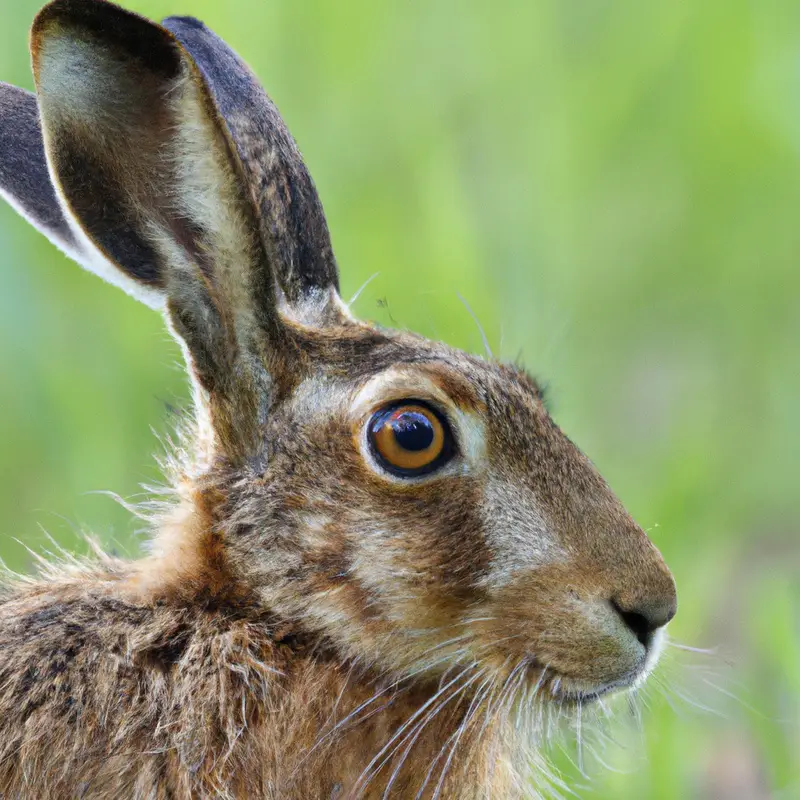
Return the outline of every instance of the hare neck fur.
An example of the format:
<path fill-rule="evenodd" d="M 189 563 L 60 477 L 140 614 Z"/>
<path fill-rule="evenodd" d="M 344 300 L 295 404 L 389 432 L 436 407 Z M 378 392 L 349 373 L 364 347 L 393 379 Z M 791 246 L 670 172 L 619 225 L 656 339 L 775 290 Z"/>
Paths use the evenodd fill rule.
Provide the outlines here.
<path fill-rule="evenodd" d="M 395 683 L 347 661 L 303 631 L 248 603 L 246 595 L 229 585 L 219 541 L 195 512 L 175 528 L 165 527 L 154 554 L 140 562 L 126 563 L 102 556 L 99 564 L 45 567 L 42 579 L 13 586 L 0 605 L 0 715 L 4 720 L 4 742 L 0 744 L 0 796 L 41 797 L 252 797 L 279 798 L 416 797 L 505 798 L 522 794 L 513 739 L 506 728 L 492 720 L 459 733 L 470 703 L 458 697 L 432 716 L 439 682 Z M 392 736 L 409 721 L 430 718 L 419 732 L 413 721 L 392 744 Z"/>

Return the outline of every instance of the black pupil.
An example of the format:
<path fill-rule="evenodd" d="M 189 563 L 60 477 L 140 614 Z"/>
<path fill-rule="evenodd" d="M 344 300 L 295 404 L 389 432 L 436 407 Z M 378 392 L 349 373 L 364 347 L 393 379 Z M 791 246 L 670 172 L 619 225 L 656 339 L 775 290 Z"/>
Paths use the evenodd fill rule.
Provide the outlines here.
<path fill-rule="evenodd" d="M 419 452 L 430 447 L 434 439 L 434 430 L 430 421 L 424 414 L 414 411 L 404 411 L 393 416 L 390 422 L 397 444 L 406 451 Z"/>

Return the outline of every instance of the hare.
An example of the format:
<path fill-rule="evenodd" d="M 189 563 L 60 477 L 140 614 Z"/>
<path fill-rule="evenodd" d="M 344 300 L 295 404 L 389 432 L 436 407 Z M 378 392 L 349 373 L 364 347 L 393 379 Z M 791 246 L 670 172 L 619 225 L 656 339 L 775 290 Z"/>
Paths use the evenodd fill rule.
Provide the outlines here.
<path fill-rule="evenodd" d="M 130 563 L 105 555 L 42 567 L 37 577 L 5 577 L 0 602 L 0 798 L 511 798 L 531 793 L 530 759 L 538 750 L 540 717 L 553 707 L 567 713 L 608 693 L 638 685 L 652 669 L 677 602 L 674 581 L 661 556 L 587 459 L 549 417 L 538 384 L 516 367 L 477 358 L 436 342 L 357 321 L 339 296 L 337 267 L 316 189 L 275 107 L 241 59 L 197 19 L 173 17 L 158 25 L 102 0 L 55 0 L 38 13 L 30 36 L 36 95 L 0 84 L 0 192 L 71 258 L 162 313 L 183 349 L 192 383 L 194 411 L 172 466 L 173 503 L 155 516 L 148 554 Z"/>

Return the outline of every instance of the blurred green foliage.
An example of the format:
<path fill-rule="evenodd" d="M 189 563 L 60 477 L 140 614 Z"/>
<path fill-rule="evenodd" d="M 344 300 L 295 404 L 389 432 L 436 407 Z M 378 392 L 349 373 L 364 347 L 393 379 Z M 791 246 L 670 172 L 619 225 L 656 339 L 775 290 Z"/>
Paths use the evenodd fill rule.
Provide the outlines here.
<path fill-rule="evenodd" d="M 646 695 L 639 743 L 609 746 L 601 731 L 588 736 L 584 756 L 588 778 L 578 774 L 574 745 L 559 759 L 579 796 L 618 798 L 747 798 L 800 796 L 800 564 L 798 483 L 800 358 L 800 7 L 790 0 L 663 0 L 659 3 L 559 0 L 373 2 L 308 0 L 131 0 L 127 5 L 151 17 L 188 12 L 204 18 L 252 64 L 283 112 L 309 163 L 328 213 L 346 298 L 377 271 L 355 306 L 357 313 L 479 351 L 480 335 L 456 292 L 464 296 L 483 324 L 496 356 L 521 360 L 550 382 L 557 420 L 590 455 L 660 547 L 677 576 L 681 608 L 670 632 L 677 641 L 719 648 L 709 656 L 672 649 Z M 4 205 L 0 209 L 0 467 L 1 555 L 14 569 L 30 568 L 28 551 L 53 549 L 39 524 L 64 548 L 84 551 L 79 524 L 92 529 L 111 548 L 135 554 L 141 537 L 123 508 L 87 490 L 108 489 L 130 498 L 158 476 L 149 454 L 160 447 L 149 426 L 169 431 L 167 406 L 184 403 L 187 391 L 176 351 L 158 317 L 68 261 Z M 31 88 L 25 33 L 40 0 L 0 0 L 0 78 Z M 607 726 L 616 739 L 625 720 Z"/>

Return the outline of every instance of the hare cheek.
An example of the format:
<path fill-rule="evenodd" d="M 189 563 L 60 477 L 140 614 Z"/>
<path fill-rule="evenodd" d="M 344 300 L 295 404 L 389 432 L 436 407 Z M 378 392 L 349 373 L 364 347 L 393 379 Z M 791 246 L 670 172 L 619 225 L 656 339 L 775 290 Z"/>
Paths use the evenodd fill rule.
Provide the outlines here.
<path fill-rule="evenodd" d="M 493 556 L 484 582 L 487 589 L 500 589 L 514 582 L 519 575 L 544 566 L 567 563 L 570 554 L 561 545 L 532 493 L 499 480 L 490 480 L 485 487 L 484 511 L 486 543 Z"/>

